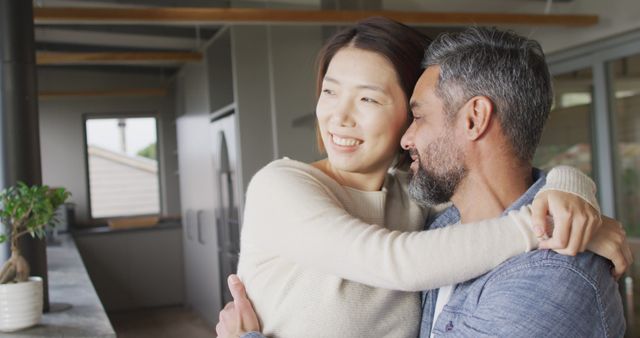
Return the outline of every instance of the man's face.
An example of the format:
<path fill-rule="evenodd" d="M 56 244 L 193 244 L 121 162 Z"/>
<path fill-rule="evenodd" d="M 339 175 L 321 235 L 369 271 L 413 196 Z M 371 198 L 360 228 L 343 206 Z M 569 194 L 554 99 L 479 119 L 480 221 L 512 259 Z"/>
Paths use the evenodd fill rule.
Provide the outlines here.
<path fill-rule="evenodd" d="M 426 69 L 416 84 L 411 100 L 411 104 L 414 120 L 404 135 L 401 141 L 403 147 L 409 150 L 413 161 L 411 165 L 412 177 L 409 187 L 409 193 L 418 203 L 431 205 L 443 203 L 449 201 L 467 172 L 464 162 L 465 158 L 460 142 L 460 129 L 464 127 L 459 125 L 460 121 L 456 118 L 449 118 L 442 101 L 436 94 L 436 87 L 439 75 L 439 67 L 433 66 Z"/>

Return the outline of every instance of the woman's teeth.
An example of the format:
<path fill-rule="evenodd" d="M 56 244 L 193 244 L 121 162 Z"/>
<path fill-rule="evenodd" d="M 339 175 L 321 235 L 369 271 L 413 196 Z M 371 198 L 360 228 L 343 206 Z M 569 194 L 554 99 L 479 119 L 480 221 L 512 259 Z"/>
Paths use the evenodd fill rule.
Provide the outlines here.
<path fill-rule="evenodd" d="M 332 135 L 332 139 L 335 144 L 342 146 L 355 146 L 361 144 L 362 142 L 356 139 L 350 138 L 342 138 L 335 135 Z"/>

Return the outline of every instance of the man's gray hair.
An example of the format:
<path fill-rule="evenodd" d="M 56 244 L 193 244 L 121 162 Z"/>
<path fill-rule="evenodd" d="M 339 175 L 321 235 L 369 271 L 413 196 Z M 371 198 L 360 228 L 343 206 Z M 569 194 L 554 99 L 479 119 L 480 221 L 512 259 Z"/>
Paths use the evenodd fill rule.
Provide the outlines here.
<path fill-rule="evenodd" d="M 494 28 L 473 27 L 462 32 L 442 34 L 427 48 L 423 62 L 423 67 L 440 66 L 440 74 L 436 92 L 443 101 L 446 112 L 452 119 L 461 106 L 474 96 L 486 96 L 492 101 L 496 115 L 505 134 L 513 147 L 514 154 L 519 160 L 531 162 L 540 139 L 544 125 L 548 117 L 553 98 L 551 79 L 542 49 L 539 43 L 509 31 L 501 31 Z"/>

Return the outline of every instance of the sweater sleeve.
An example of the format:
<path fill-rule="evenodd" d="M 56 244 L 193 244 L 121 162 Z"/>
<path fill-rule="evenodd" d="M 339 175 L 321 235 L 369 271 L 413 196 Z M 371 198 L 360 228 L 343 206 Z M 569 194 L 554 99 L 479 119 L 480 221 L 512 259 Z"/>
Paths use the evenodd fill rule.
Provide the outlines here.
<path fill-rule="evenodd" d="M 268 254 L 276 255 L 305 267 L 371 286 L 404 291 L 420 291 L 457 283 L 482 275 L 509 258 L 536 248 L 538 241 L 531 229 L 531 215 L 529 207 L 524 207 L 501 218 L 451 226 L 434 230 L 409 232 L 392 231 L 379 225 L 365 223 L 347 212 L 328 188 L 307 173 L 301 171 L 267 167 L 255 175 L 248 188 L 243 229 L 243 236 L 250 237 L 250 242 L 257 245 Z"/>
<path fill-rule="evenodd" d="M 392 231 L 381 226 L 366 223 L 348 213 L 326 187 L 307 173 L 300 171 L 266 167 L 256 174 L 248 187 L 242 236 L 244 241 L 260 246 L 261 251 L 284 258 L 302 266 L 375 287 L 407 291 L 420 291 L 460 282 L 483 274 L 507 259 L 537 247 L 537 240 L 530 229 L 530 211 L 526 207 L 503 218 L 427 231 L 407 232 Z"/>
<path fill-rule="evenodd" d="M 576 168 L 569 166 L 559 166 L 554 168 L 546 175 L 546 184 L 536 195 L 536 196 L 545 191 L 552 190 L 567 192 L 579 196 L 596 209 L 596 211 L 600 212 L 600 208 L 596 196 L 596 187 L 594 182 L 586 175 Z"/>

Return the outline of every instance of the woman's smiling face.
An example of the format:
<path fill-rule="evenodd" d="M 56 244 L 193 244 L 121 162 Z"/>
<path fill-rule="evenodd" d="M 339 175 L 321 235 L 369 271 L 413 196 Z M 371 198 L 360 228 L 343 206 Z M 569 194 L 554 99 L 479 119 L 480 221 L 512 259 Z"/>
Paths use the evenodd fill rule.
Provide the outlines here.
<path fill-rule="evenodd" d="M 334 169 L 350 172 L 370 173 L 388 170 L 398 152 L 401 137 L 406 129 L 408 119 L 407 108 L 407 100 L 398 80 L 398 76 L 390 62 L 383 56 L 377 53 L 353 47 L 345 47 L 338 51 L 330 62 L 323 80 L 321 93 L 317 103 L 316 111 L 320 132 L 330 163 Z"/>

